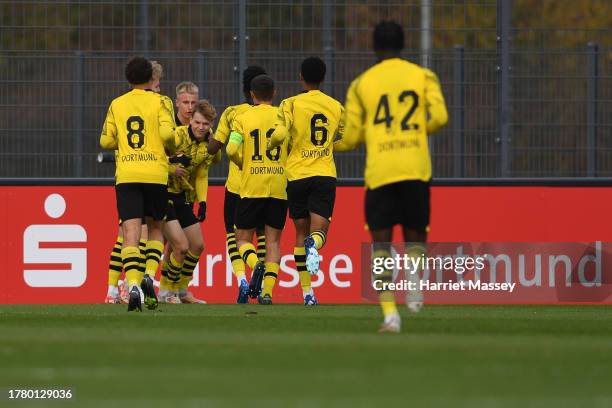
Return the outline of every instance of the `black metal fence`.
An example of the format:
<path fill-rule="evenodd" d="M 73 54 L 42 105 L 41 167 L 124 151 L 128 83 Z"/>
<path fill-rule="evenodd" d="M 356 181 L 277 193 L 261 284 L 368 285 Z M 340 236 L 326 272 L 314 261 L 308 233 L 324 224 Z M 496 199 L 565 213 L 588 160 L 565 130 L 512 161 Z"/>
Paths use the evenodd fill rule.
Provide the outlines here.
<path fill-rule="evenodd" d="M 449 126 L 431 139 L 435 178 L 538 177 L 612 177 L 612 9 L 610 1 L 555 1 L 569 13 L 599 7 L 597 16 L 609 9 L 608 17 L 590 17 L 578 27 L 543 20 L 529 27 L 529 13 L 546 13 L 544 2 L 497 0 L 373 2 L 355 1 L 158 1 L 0 1 L 0 177 L 110 177 L 114 167 L 96 164 L 99 134 L 109 101 L 126 90 L 122 67 L 129 56 L 139 53 L 161 62 L 165 70 L 161 91 L 173 97 L 173 88 L 179 81 L 192 80 L 200 86 L 200 95 L 212 101 L 219 110 L 241 101 L 239 71 L 249 63 L 263 64 L 279 83 L 278 100 L 299 92 L 298 67 L 305 55 L 322 55 L 329 68 L 324 90 L 341 101 L 351 80 L 374 62 L 369 40 L 372 26 L 381 18 L 395 18 L 405 26 L 407 42 L 406 59 L 426 62 L 439 75 L 450 113 Z M 363 176 L 364 150 L 337 155 L 339 176 L 347 180 Z M 212 176 L 221 177 L 226 173 L 226 162 L 212 170 Z M 428 6 L 432 23 L 425 27 L 421 17 Z M 422 48 L 427 37 L 432 48 Z"/>

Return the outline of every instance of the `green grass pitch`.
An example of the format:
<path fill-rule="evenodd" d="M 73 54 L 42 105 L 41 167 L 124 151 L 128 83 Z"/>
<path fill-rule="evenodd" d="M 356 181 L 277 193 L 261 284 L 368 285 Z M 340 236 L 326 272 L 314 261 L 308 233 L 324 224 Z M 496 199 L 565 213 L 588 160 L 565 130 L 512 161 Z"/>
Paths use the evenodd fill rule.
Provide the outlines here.
<path fill-rule="evenodd" d="M 160 311 L 127 314 L 125 305 L 75 305 L 65 306 L 0 306 L 0 388 L 73 388 L 76 400 L 58 403 L 0 401 L 0 406 L 181 407 L 242 406 L 291 407 L 343 406 L 348 407 L 396 406 L 417 407 L 612 407 L 612 308 L 603 306 L 427 306 L 419 315 L 409 315 L 402 306 L 403 332 L 398 335 L 375 333 L 382 317 L 376 305 L 302 307 L 297 305 L 239 306 L 162 305 Z"/>

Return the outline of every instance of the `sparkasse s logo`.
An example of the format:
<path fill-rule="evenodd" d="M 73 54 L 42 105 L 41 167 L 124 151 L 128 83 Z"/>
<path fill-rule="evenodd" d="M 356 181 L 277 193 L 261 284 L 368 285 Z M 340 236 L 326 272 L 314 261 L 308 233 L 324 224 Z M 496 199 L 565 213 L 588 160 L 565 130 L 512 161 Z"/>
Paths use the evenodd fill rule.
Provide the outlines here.
<path fill-rule="evenodd" d="M 27 285 L 31 287 L 80 287 L 85 283 L 87 276 L 87 248 L 57 247 L 62 243 L 87 243 L 87 232 L 81 225 L 71 224 L 37 224 L 26 227 L 23 236 L 23 261 L 24 265 L 23 278 Z M 44 208 L 46 215 L 53 219 L 57 219 L 63 216 L 66 210 L 66 202 L 62 194 L 49 194 L 44 203 Z M 41 265 L 46 265 L 47 269 L 42 269 Z M 36 265 L 41 269 L 34 269 Z"/>

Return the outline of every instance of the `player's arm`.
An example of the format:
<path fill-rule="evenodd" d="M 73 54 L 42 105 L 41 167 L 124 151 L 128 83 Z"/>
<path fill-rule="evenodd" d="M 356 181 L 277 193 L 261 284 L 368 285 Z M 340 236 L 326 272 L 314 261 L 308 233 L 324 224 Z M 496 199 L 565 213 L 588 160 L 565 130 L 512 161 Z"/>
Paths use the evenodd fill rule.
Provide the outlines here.
<path fill-rule="evenodd" d="M 160 108 L 158 112 L 158 117 L 159 133 L 165 148 L 170 154 L 174 154 L 176 150 L 176 146 L 174 124 L 173 112 L 170 111 L 164 102 L 160 98 Z"/>
<path fill-rule="evenodd" d="M 194 171 L 195 171 L 194 183 L 193 186 L 196 194 L 196 198 L 198 202 L 206 201 L 207 197 L 208 185 L 208 166 L 204 163 L 200 163 Z"/>
<path fill-rule="evenodd" d="M 344 151 L 354 149 L 364 142 L 364 129 L 365 111 L 358 93 L 359 78 L 356 78 L 351 84 L 348 90 L 345 104 L 343 117 L 339 120 L 342 125 L 342 132 L 341 139 L 334 143 L 334 151 Z"/>
<path fill-rule="evenodd" d="M 342 140 L 344 136 L 344 132 L 345 124 L 344 125 L 345 117 L 344 108 L 341 104 L 340 107 L 340 111 L 338 125 L 333 139 L 334 143 L 338 143 Z M 334 144 L 334 148 L 335 148 L 335 144 Z"/>
<path fill-rule="evenodd" d="M 199 204 L 199 207 L 197 217 L 200 222 L 204 221 L 206 217 L 206 204 L 208 188 L 208 164 L 205 162 L 201 162 L 194 170 L 194 177 L 192 177 L 192 186 L 195 191 L 195 198 Z"/>
<path fill-rule="evenodd" d="M 282 101 L 278 109 L 277 119 L 275 123 L 275 129 L 269 140 L 268 138 L 267 148 L 271 149 L 281 145 L 289 136 L 289 132 L 293 123 L 293 99 L 287 99 Z"/>
<path fill-rule="evenodd" d="M 226 108 L 220 118 L 218 124 L 217 129 L 214 136 L 209 139 L 207 150 L 209 154 L 213 155 L 217 154 L 228 140 L 231 130 L 230 123 L 230 115 L 234 109 Z"/>
<path fill-rule="evenodd" d="M 116 150 L 118 147 L 117 133 L 117 129 L 111 104 L 108 111 L 107 115 L 105 120 L 100 138 L 100 145 L 102 149 Z"/>
<path fill-rule="evenodd" d="M 162 103 L 170 113 L 171 114 L 173 127 L 175 129 L 177 126 L 175 118 L 174 107 L 173 101 L 167 96 L 163 95 L 160 95 L 161 99 L 162 99 Z"/>
<path fill-rule="evenodd" d="M 425 69 L 425 100 L 428 117 L 426 128 L 428 134 L 434 133 L 446 125 L 448 121 L 448 114 L 439 81 L 435 73 L 428 69 Z"/>
<path fill-rule="evenodd" d="M 232 131 L 229 138 L 229 141 L 226 148 L 226 152 L 229 159 L 241 168 L 242 168 L 242 156 L 241 154 L 243 141 L 244 139 L 242 135 L 239 131 Z"/>

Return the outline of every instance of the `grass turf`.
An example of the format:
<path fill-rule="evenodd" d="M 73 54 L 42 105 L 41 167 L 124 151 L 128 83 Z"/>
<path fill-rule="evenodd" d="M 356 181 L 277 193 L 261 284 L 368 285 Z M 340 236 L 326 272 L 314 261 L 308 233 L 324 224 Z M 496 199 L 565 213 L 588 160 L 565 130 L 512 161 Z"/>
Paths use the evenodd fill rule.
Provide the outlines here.
<path fill-rule="evenodd" d="M 375 332 L 381 319 L 379 307 L 372 305 L 302 307 L 297 305 L 237 306 L 162 305 L 160 311 L 126 314 L 126 305 L 75 305 L 65 306 L 0 306 L 0 388 L 18 387 L 73 388 L 76 401 L 48 405 L 102 407 L 117 406 L 180 407 L 264 405 L 268 407 L 323 406 L 371 407 L 394 402 L 400 406 L 489 407 L 612 407 L 612 308 L 599 306 L 428 306 L 418 315 L 409 315 L 402 306 L 403 332 L 398 335 L 380 335 Z M 41 407 L 41 401 L 22 403 L 4 401 L 0 405 Z"/>

